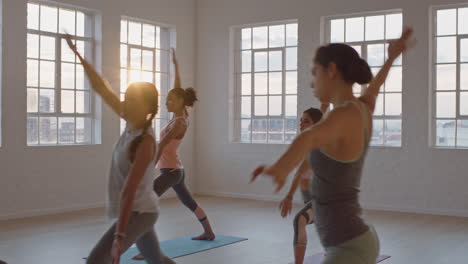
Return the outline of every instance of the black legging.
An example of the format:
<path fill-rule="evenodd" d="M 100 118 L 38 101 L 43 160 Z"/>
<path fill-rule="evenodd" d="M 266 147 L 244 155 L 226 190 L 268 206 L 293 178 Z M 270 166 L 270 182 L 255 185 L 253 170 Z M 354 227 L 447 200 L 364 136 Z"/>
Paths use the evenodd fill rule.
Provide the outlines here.
<path fill-rule="evenodd" d="M 193 198 L 185 183 L 185 173 L 183 169 L 160 169 L 161 175 L 155 179 L 153 187 L 158 196 L 162 196 L 171 186 L 181 202 L 193 212 L 198 206 L 196 202 Z"/>

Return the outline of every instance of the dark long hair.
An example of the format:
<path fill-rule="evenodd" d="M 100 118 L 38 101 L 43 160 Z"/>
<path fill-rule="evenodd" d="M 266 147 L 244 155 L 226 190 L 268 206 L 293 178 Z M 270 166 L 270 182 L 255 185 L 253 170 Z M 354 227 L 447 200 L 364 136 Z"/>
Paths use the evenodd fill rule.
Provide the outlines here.
<path fill-rule="evenodd" d="M 319 122 L 322 118 L 323 114 L 322 113 L 319 109 L 315 108 L 312 107 L 304 111 L 304 113 L 308 114 L 310 118 L 311 118 L 314 123 L 315 124 Z"/>

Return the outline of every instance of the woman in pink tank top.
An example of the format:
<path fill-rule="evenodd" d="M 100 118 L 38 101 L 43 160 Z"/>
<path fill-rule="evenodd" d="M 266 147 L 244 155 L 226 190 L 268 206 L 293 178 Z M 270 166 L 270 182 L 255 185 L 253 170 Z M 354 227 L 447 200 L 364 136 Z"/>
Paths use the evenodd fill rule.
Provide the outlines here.
<path fill-rule="evenodd" d="M 181 202 L 194 213 L 204 228 L 204 233 L 191 239 L 196 240 L 215 240 L 215 235 L 205 212 L 196 202 L 185 184 L 185 171 L 179 157 L 178 150 L 188 128 L 188 114 L 187 107 L 192 107 L 197 100 L 196 91 L 192 88 L 181 89 L 180 76 L 174 49 L 173 52 L 173 61 L 176 72 L 174 87 L 168 94 L 166 104 L 168 112 L 173 113 L 174 116 L 161 132 L 160 139 L 156 156 L 157 167 L 161 172 L 160 176 L 154 181 L 154 189 L 158 196 L 163 195 L 168 189 L 172 187 Z M 141 255 L 134 257 L 134 259 L 142 259 Z"/>

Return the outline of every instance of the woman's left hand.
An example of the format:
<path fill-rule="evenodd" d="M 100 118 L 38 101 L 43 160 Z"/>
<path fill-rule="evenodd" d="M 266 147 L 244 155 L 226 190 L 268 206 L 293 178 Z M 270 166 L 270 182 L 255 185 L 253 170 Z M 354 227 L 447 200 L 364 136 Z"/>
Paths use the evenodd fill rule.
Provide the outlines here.
<path fill-rule="evenodd" d="M 122 255 L 123 247 L 123 238 L 116 236 L 114 239 L 112 246 L 111 253 L 112 260 L 112 264 L 120 264 L 120 256 Z"/>

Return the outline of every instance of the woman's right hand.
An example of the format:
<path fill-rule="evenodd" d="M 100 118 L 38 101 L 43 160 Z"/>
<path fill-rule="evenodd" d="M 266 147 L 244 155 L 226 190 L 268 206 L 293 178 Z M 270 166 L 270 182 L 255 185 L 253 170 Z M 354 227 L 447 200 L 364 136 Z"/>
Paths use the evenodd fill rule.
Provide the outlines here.
<path fill-rule="evenodd" d="M 290 196 L 286 196 L 281 202 L 279 206 L 279 207 L 281 211 L 281 216 L 284 218 L 291 213 L 292 209 L 292 199 Z"/>
<path fill-rule="evenodd" d="M 410 39 L 413 35 L 413 29 L 409 27 L 405 27 L 401 36 L 398 40 L 390 41 L 389 44 L 388 51 L 389 59 L 393 59 L 394 60 L 400 56 L 403 53 L 415 45 L 415 40 L 410 40 Z"/>
<path fill-rule="evenodd" d="M 269 166 L 261 165 L 255 169 L 251 175 L 251 178 L 250 183 L 251 183 L 257 179 L 259 175 L 264 175 L 272 178 L 276 186 L 275 192 L 279 192 L 283 187 L 285 183 L 287 175 L 283 175 L 272 167 L 273 166 Z"/>

